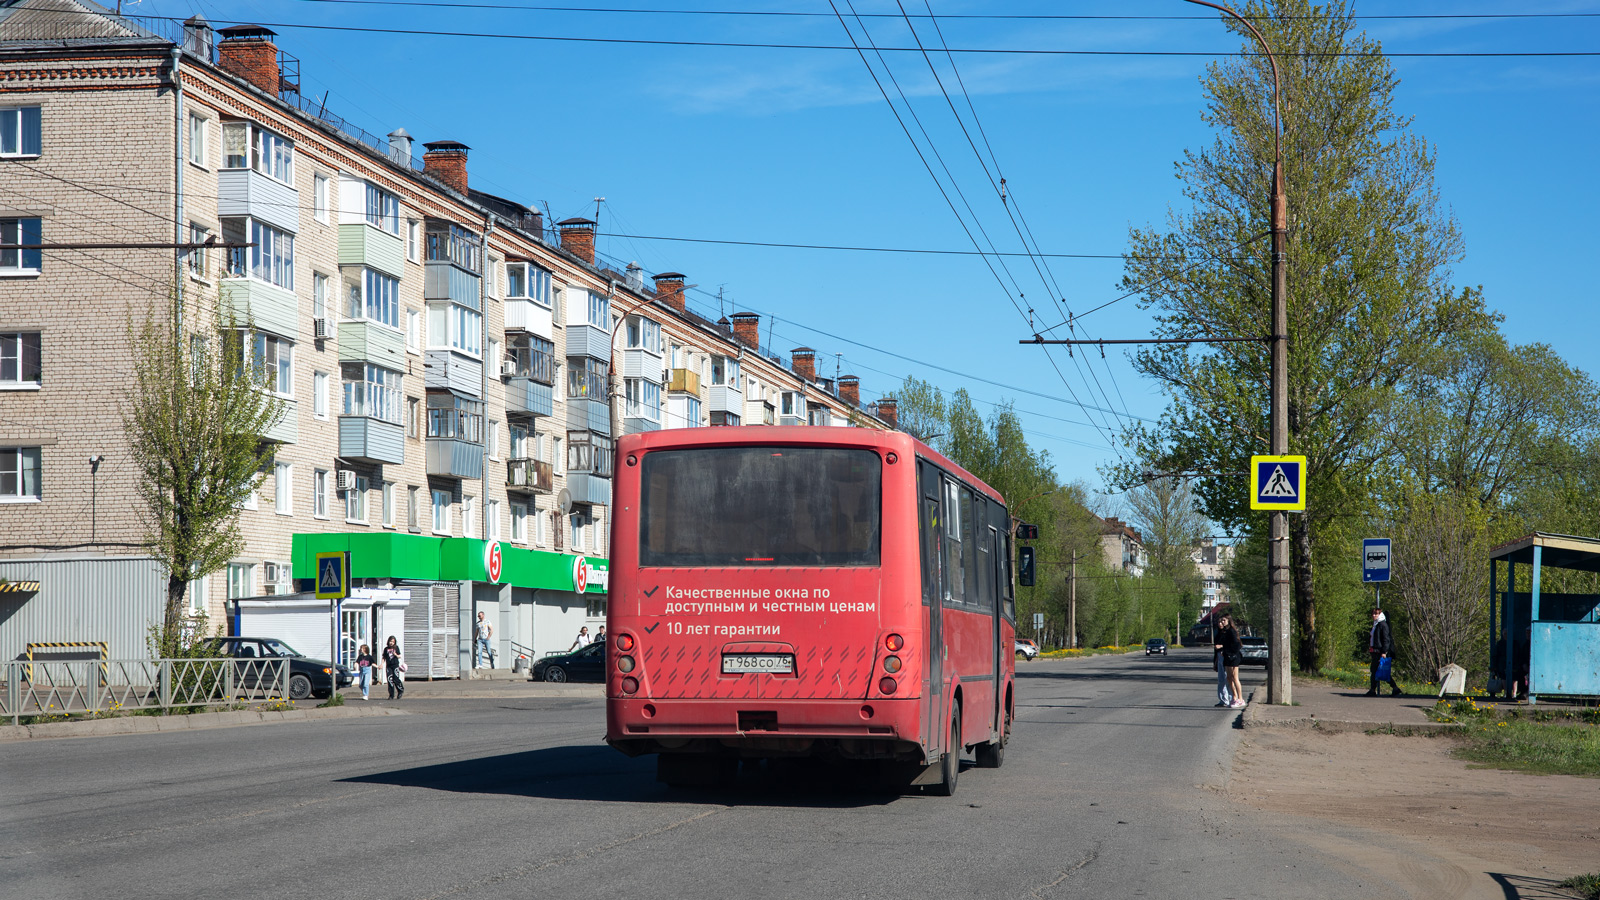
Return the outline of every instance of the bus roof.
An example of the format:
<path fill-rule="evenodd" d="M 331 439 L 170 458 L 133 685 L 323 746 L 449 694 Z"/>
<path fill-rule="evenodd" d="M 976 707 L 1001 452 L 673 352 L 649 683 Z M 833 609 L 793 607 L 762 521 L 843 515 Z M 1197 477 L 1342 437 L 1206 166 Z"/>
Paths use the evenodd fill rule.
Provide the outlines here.
<path fill-rule="evenodd" d="M 910 435 L 903 432 L 840 426 L 778 426 L 752 425 L 665 429 L 626 435 L 617 440 L 618 454 L 639 450 L 654 450 L 692 446 L 748 446 L 752 445 L 843 446 L 891 450 L 928 459 L 950 472 L 958 475 L 1002 505 L 1006 502 L 999 493 L 980 479 Z"/>

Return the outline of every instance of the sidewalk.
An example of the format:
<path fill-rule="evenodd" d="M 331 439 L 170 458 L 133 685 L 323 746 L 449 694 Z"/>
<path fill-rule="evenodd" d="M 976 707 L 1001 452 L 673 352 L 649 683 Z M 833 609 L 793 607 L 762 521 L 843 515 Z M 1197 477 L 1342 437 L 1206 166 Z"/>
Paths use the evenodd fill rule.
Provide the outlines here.
<path fill-rule="evenodd" d="M 1435 696 L 1415 694 L 1392 698 L 1386 690 L 1381 697 L 1366 697 L 1364 691 L 1318 680 L 1294 677 L 1292 687 L 1292 706 L 1272 705 L 1265 702 L 1267 691 L 1265 685 L 1254 689 L 1242 716 L 1242 728 L 1312 729 L 1327 732 L 1388 730 L 1392 728 L 1416 731 L 1435 731 L 1450 730 L 1460 726 L 1430 721 L 1425 714 L 1436 702 Z"/>

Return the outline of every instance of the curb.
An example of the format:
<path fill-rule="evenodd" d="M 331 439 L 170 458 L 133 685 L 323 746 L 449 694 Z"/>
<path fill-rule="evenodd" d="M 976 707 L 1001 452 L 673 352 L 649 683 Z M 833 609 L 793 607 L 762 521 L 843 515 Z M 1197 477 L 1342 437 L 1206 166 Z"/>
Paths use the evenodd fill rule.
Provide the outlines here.
<path fill-rule="evenodd" d="M 605 684 L 559 685 L 538 682 L 532 684 L 544 686 L 537 689 L 531 689 L 525 683 L 499 690 L 454 690 L 437 693 L 411 693 L 412 688 L 408 688 L 407 701 L 474 699 L 514 699 L 579 698 L 605 699 Z"/>
<path fill-rule="evenodd" d="M 1398 733 L 1419 732 L 1448 732 L 1462 729 L 1460 724 L 1431 722 L 1401 724 L 1393 722 L 1354 721 L 1319 719 L 1313 714 L 1283 719 L 1268 719 L 1261 716 L 1260 709 L 1264 704 L 1256 702 L 1254 698 L 1256 691 L 1252 691 L 1240 719 L 1240 727 L 1246 730 L 1261 729 L 1312 731 L 1329 734 L 1354 732 L 1365 733 L 1374 731 Z"/>
<path fill-rule="evenodd" d="M 91 737 L 198 730 L 298 721 L 402 715 L 408 715 L 405 711 L 388 708 L 333 707 L 279 711 L 240 710 L 172 716 L 121 716 L 112 718 L 13 726 L 0 726 L 0 742 L 45 738 Z"/>

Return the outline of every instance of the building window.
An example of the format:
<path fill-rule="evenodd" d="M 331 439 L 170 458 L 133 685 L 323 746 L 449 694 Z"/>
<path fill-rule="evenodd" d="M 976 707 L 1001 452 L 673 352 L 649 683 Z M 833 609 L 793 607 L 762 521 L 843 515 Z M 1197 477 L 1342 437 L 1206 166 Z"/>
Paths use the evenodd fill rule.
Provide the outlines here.
<path fill-rule="evenodd" d="M 394 528 L 394 486 L 392 482 L 384 481 L 381 487 L 382 517 L 382 523 L 385 528 Z"/>
<path fill-rule="evenodd" d="M 592 550 L 591 546 L 593 519 L 589 514 L 577 512 L 568 516 L 572 533 L 572 544 L 571 549 L 582 552 Z"/>
<path fill-rule="evenodd" d="M 799 394 L 796 392 L 782 392 L 780 401 L 781 407 L 781 415 L 787 417 L 797 417 L 801 414 L 796 411 L 798 403 Z"/>
<path fill-rule="evenodd" d="M 202 247 L 197 247 L 187 251 L 187 262 L 189 271 L 192 277 L 198 280 L 205 281 L 209 274 L 209 249 Z M 203 244 L 210 234 L 210 230 L 196 223 L 191 223 L 189 229 L 189 241 L 193 244 Z"/>
<path fill-rule="evenodd" d="M 626 378 L 624 382 L 626 400 L 625 415 L 629 417 L 641 418 L 651 421 L 660 422 L 661 385 L 638 378 Z"/>
<path fill-rule="evenodd" d="M 487 448 L 488 456 L 493 459 L 499 459 L 499 435 L 498 431 L 499 423 L 494 420 L 489 420 L 487 424 Z"/>
<path fill-rule="evenodd" d="M 712 426 L 736 426 L 741 424 L 741 417 L 737 414 L 725 411 L 711 411 L 709 424 Z"/>
<path fill-rule="evenodd" d="M 419 310 L 409 309 L 406 312 L 406 343 L 408 350 L 419 353 L 421 346 L 421 326 Z"/>
<path fill-rule="evenodd" d="M 414 219 L 408 219 L 406 227 L 406 254 L 409 261 L 420 262 L 421 239 L 421 223 Z"/>
<path fill-rule="evenodd" d="M 575 399 L 588 399 L 603 401 L 607 398 L 608 363 L 588 357 L 569 357 L 567 369 L 568 376 L 567 389 L 567 397 Z"/>
<path fill-rule="evenodd" d="M 507 299 L 527 298 L 527 284 L 526 265 L 517 263 L 507 264 L 505 271 L 506 277 L 506 295 Z"/>
<path fill-rule="evenodd" d="M 419 527 L 420 502 L 419 489 L 413 486 L 407 488 L 407 524 L 408 528 L 415 530 Z"/>
<path fill-rule="evenodd" d="M 189 116 L 189 161 L 201 167 L 207 167 L 207 151 L 206 140 L 208 120 L 204 117 L 192 112 Z"/>
<path fill-rule="evenodd" d="M 41 108 L 36 106 L 0 109 L 0 156 L 11 157 L 39 156 L 42 152 L 42 137 Z"/>
<path fill-rule="evenodd" d="M 711 362 L 710 385 L 724 385 L 737 389 L 739 385 L 740 367 L 739 361 L 733 357 L 711 356 Z"/>
<path fill-rule="evenodd" d="M 500 501 L 492 500 L 487 503 L 488 524 L 486 537 L 490 542 L 500 540 Z"/>
<path fill-rule="evenodd" d="M 481 270 L 481 249 L 478 236 L 473 232 L 452 223 L 447 228 L 441 224 L 438 230 L 429 230 L 426 235 L 426 255 L 428 261 L 448 262 L 477 275 Z"/>
<path fill-rule="evenodd" d="M 40 479 L 41 447 L 0 448 L 0 502 L 28 502 L 42 499 Z"/>
<path fill-rule="evenodd" d="M 482 317 L 480 313 L 460 304 L 436 302 L 430 302 L 428 306 L 428 339 L 430 348 L 453 349 L 477 357 L 481 348 Z"/>
<path fill-rule="evenodd" d="M 280 515 L 288 516 L 293 514 L 292 493 L 292 464 L 279 462 L 275 464 L 274 496 L 275 512 Z"/>
<path fill-rule="evenodd" d="M 328 223 L 330 216 L 330 179 L 326 176 L 319 174 L 314 176 L 313 207 L 314 218 L 321 223 Z"/>
<path fill-rule="evenodd" d="M 317 468 L 314 472 L 313 485 L 313 515 L 318 518 L 328 518 L 328 481 L 329 471 Z"/>
<path fill-rule="evenodd" d="M 612 477 L 612 452 L 613 444 L 611 438 L 588 431 L 568 431 L 567 466 L 569 472 L 594 474 L 603 477 Z"/>
<path fill-rule="evenodd" d="M 527 513 L 527 508 L 526 504 L 510 503 L 510 510 L 511 519 L 510 524 L 510 538 L 515 543 L 527 543 L 526 523 Z"/>
<path fill-rule="evenodd" d="M 429 393 L 428 398 L 429 405 L 426 437 L 433 439 L 455 439 L 477 444 L 483 443 L 482 433 L 484 404 L 480 401 L 473 400 L 449 394 Z"/>
<path fill-rule="evenodd" d="M 464 496 L 462 506 L 463 528 L 463 537 L 476 537 L 476 498 L 469 496 Z"/>
<path fill-rule="evenodd" d="M 608 331 L 611 329 L 609 297 L 592 291 L 588 291 L 588 324 Z"/>
<path fill-rule="evenodd" d="M 374 269 L 364 269 L 362 278 L 347 283 L 348 297 L 345 313 L 347 319 L 374 321 L 398 329 L 400 325 L 399 318 L 399 281 Z"/>
<path fill-rule="evenodd" d="M 0 244 L 38 244 L 42 242 L 42 220 L 38 218 L 0 218 Z M 0 275 L 13 274 L 37 275 L 42 269 L 42 251 L 38 249 L 11 249 L 0 249 Z"/>
<path fill-rule="evenodd" d="M 234 599 L 251 597 L 255 595 L 254 586 L 254 564 L 242 563 L 230 563 L 227 568 L 228 586 L 228 599 Z"/>
<path fill-rule="evenodd" d="M 365 201 L 365 219 L 368 224 L 395 235 L 400 235 L 399 201 L 396 196 L 371 184 L 366 184 Z"/>
<path fill-rule="evenodd" d="M 286 562 L 267 562 L 262 564 L 263 572 L 263 586 L 262 595 L 267 596 L 278 596 L 292 594 L 292 569 L 290 564 Z"/>
<path fill-rule="evenodd" d="M 225 168 L 236 169 L 249 168 L 292 186 L 293 182 L 293 142 L 248 122 L 230 122 L 223 125 Z"/>
<path fill-rule="evenodd" d="M 565 457 L 562 451 L 562 438 L 551 435 L 552 449 L 551 458 L 553 474 L 558 475 L 564 475 L 566 470 L 565 467 Z"/>
<path fill-rule="evenodd" d="M 509 451 L 510 459 L 523 459 L 528 458 L 527 451 L 527 427 L 508 423 Z"/>
<path fill-rule="evenodd" d="M 450 534 L 450 493 L 446 491 L 440 491 L 434 490 L 432 494 L 432 529 L 435 534 L 446 535 Z"/>
<path fill-rule="evenodd" d="M 414 440 L 420 440 L 421 434 L 421 424 L 420 398 L 410 397 L 407 401 L 407 407 L 406 428 L 408 437 Z"/>
<path fill-rule="evenodd" d="M 542 384 L 549 385 L 553 383 L 553 342 L 528 333 L 508 335 L 507 359 L 513 363 L 513 374 L 518 377 L 528 377 Z"/>
<path fill-rule="evenodd" d="M 314 373 L 313 412 L 315 417 L 321 419 L 328 419 L 328 374 L 319 371 Z"/>
<path fill-rule="evenodd" d="M 294 236 L 260 222 L 251 220 L 251 240 L 256 246 L 249 248 L 250 260 L 250 275 L 260 280 L 283 288 L 290 291 L 294 291 Z M 244 250 L 235 250 L 229 254 L 242 254 Z"/>
<path fill-rule="evenodd" d="M 629 316 L 626 321 L 625 330 L 626 349 L 641 349 L 659 354 L 661 348 L 661 328 L 659 323 L 641 316 Z"/>
<path fill-rule="evenodd" d="M 328 277 L 321 273 L 313 273 L 313 318 L 326 318 L 326 308 Z"/>
<path fill-rule="evenodd" d="M 369 489 L 369 479 L 365 476 L 355 476 L 355 488 L 345 491 L 346 511 L 346 522 L 365 524 L 367 520 L 367 493 Z"/>
<path fill-rule="evenodd" d="M 274 335 L 258 332 L 250 337 L 251 350 L 250 363 L 256 370 L 265 372 L 266 386 L 269 391 L 281 397 L 293 398 L 293 343 Z"/>
<path fill-rule="evenodd" d="M 40 387 L 42 382 L 41 332 L 0 333 L 0 389 L 28 389 Z"/>
<path fill-rule="evenodd" d="M 401 425 L 401 374 L 369 363 L 346 363 L 341 366 L 343 377 L 343 398 L 342 415 L 366 417 Z"/>

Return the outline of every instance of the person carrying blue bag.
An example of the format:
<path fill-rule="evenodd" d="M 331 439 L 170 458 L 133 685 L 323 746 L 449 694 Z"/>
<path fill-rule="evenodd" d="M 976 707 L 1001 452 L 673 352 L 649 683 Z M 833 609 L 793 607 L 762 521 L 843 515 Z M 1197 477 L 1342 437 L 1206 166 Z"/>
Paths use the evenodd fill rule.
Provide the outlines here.
<path fill-rule="evenodd" d="M 1371 611 L 1373 625 L 1369 637 L 1370 675 L 1370 686 L 1366 696 L 1373 697 L 1379 696 L 1380 683 L 1387 682 L 1393 690 L 1391 696 L 1402 696 L 1403 692 L 1394 680 L 1392 668 L 1394 646 L 1390 625 L 1381 609 L 1374 607 Z"/>

